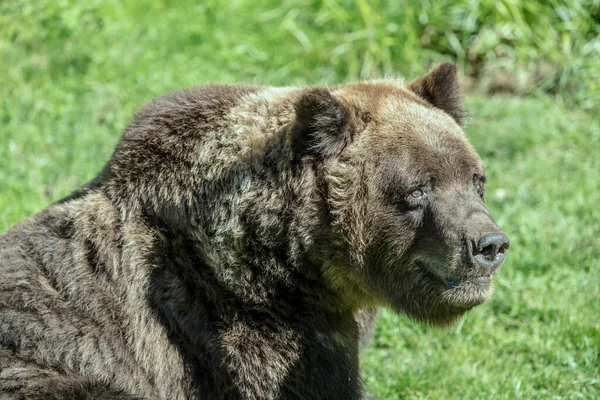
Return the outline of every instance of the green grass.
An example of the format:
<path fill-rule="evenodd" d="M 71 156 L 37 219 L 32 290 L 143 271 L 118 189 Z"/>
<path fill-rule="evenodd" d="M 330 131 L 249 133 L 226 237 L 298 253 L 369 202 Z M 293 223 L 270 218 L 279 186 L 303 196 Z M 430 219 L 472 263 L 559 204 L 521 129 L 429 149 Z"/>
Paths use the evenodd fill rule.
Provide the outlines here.
<path fill-rule="evenodd" d="M 418 7 L 399 2 L 282 1 L 178 2 L 176 7 L 159 1 L 65 0 L 4 0 L 0 7 L 0 231 L 37 212 L 93 177 L 102 168 L 134 110 L 152 97 L 171 90 L 208 81 L 260 83 L 278 85 L 344 81 L 372 76 L 423 73 L 431 62 L 455 58 L 469 71 L 518 59 L 530 66 L 546 62 L 556 67 L 546 89 L 574 99 L 581 109 L 594 103 L 594 84 L 598 82 L 597 55 L 585 52 L 596 48 L 598 2 L 531 2 L 507 1 L 453 2 L 466 7 L 462 10 L 445 1 L 423 2 Z M 467 100 L 473 115 L 466 131 L 486 163 L 489 179 L 487 200 L 493 215 L 511 238 L 512 246 L 507 262 L 496 281 L 496 292 L 491 301 L 473 310 L 456 329 L 445 330 L 423 327 L 387 311 L 380 319 L 375 340 L 362 359 L 366 385 L 377 398 L 481 399 L 544 398 L 588 399 L 600 396 L 600 117 L 561 105 L 538 95 L 525 98 L 474 96 Z M 550 44 L 551 31 L 559 32 L 570 52 Z M 423 38 L 424 30 L 447 26 L 444 35 Z M 508 71 L 529 70 L 515 61 Z M 482 64 L 472 64 L 467 54 L 475 54 Z M 491 12 L 506 7 L 508 14 Z"/>

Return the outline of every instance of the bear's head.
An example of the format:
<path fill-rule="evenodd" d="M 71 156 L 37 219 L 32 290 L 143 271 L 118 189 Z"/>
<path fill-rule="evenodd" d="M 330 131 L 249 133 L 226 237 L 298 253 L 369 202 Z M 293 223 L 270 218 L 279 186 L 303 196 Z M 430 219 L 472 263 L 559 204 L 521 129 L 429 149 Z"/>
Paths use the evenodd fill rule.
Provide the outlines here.
<path fill-rule="evenodd" d="M 468 310 L 488 299 L 492 291 L 492 279 L 504 261 L 510 241 L 493 220 L 484 202 L 485 171 L 481 161 L 461 129 L 463 115 L 457 70 L 453 64 L 441 64 L 427 75 L 412 82 L 386 81 L 367 82 L 327 89 L 307 89 L 295 105 L 296 118 L 292 132 L 293 151 L 297 156 L 308 157 L 318 166 L 321 192 L 327 208 L 329 237 L 315 252 L 324 266 L 323 273 L 331 285 L 351 302 L 359 304 L 384 304 L 423 322 L 442 325 L 452 323 Z"/>

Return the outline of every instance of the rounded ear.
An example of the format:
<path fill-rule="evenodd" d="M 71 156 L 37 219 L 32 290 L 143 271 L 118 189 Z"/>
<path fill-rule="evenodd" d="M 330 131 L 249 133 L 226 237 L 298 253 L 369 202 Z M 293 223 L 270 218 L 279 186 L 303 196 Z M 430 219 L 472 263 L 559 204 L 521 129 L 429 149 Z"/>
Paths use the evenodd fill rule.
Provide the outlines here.
<path fill-rule="evenodd" d="M 351 140 L 352 136 L 349 124 L 350 117 L 348 110 L 333 96 L 329 90 L 322 88 L 306 89 L 295 106 L 296 118 L 291 132 L 293 153 L 296 158 L 306 155 L 312 155 L 322 159 L 338 155 Z"/>
<path fill-rule="evenodd" d="M 439 65 L 432 69 L 426 76 L 418 78 L 408 84 L 408 88 L 432 105 L 444 111 L 454 118 L 459 125 L 463 127 L 464 117 L 467 115 L 463 108 L 462 96 L 459 82 L 458 69 L 456 65 L 448 62 Z"/>

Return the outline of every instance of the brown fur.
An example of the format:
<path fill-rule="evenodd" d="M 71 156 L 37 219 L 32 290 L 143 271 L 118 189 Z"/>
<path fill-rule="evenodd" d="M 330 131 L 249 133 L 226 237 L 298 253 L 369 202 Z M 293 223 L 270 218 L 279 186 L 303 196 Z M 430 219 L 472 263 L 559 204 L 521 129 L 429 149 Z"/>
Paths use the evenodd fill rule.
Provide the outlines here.
<path fill-rule="evenodd" d="M 162 96 L 142 108 L 125 132 L 105 170 L 88 185 L 0 236 L 0 398 L 287 399 L 359 399 L 362 395 L 357 354 L 370 335 L 377 306 L 386 305 L 429 324 L 449 324 L 492 294 L 487 278 L 496 272 L 473 261 L 477 239 L 487 232 L 499 232 L 482 201 L 477 187 L 484 168 L 456 122 L 461 118 L 455 67 L 444 65 L 407 86 L 401 81 L 374 81 L 328 88 L 281 88 L 205 86 Z M 418 202 L 409 196 L 418 187 L 426 194 Z"/>

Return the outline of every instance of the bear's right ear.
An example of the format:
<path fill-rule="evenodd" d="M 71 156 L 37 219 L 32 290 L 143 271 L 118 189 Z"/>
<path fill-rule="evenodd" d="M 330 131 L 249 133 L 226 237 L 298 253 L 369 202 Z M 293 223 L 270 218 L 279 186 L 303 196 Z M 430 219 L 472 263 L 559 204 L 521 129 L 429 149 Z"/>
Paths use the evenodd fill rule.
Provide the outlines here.
<path fill-rule="evenodd" d="M 458 69 L 456 65 L 447 62 L 439 65 L 431 70 L 426 76 L 418 78 L 408 84 L 408 88 L 432 105 L 446 112 L 462 127 L 466 113 L 462 106 L 462 99 L 459 81 Z"/>
<path fill-rule="evenodd" d="M 349 127 L 349 112 L 327 89 L 316 88 L 307 90 L 295 105 L 296 118 L 291 132 L 292 136 L 292 148 L 295 158 L 299 158 L 305 155 L 312 155 L 322 159 L 338 155 L 350 141 L 352 136 Z"/>

